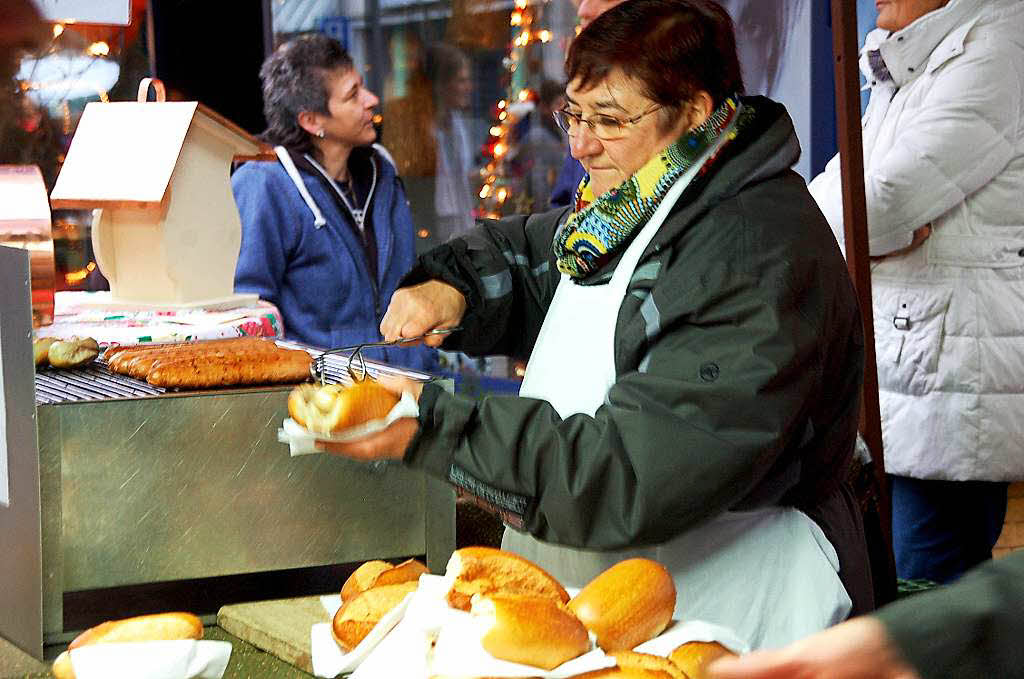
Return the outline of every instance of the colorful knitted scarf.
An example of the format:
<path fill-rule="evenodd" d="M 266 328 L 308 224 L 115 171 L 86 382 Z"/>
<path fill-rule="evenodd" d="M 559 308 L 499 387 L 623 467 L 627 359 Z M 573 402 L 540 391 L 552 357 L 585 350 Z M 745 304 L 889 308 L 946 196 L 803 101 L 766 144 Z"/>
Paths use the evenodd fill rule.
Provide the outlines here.
<path fill-rule="evenodd" d="M 574 211 L 555 236 L 553 246 L 559 270 L 575 279 L 582 279 L 597 270 L 614 257 L 652 216 L 664 196 L 680 176 L 692 167 L 742 113 L 751 107 L 742 105 L 736 97 L 729 97 L 716 109 L 705 123 L 687 133 L 652 159 L 619 186 L 595 198 L 591 189 L 589 175 L 584 176 L 576 193 Z M 724 146 L 706 160 L 700 170 L 701 174 L 707 173 Z M 735 138 L 739 125 L 730 130 L 726 144 Z"/>

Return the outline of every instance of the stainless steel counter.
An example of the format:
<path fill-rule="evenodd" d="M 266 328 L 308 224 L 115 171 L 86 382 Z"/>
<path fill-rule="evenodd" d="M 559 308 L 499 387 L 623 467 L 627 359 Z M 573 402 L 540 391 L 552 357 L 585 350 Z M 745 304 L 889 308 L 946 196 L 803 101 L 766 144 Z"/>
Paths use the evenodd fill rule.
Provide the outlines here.
<path fill-rule="evenodd" d="M 47 402 L 37 376 L 38 422 L 42 512 L 44 635 L 49 642 L 62 634 L 62 596 L 65 592 L 341 563 L 412 554 L 425 554 L 431 570 L 442 571 L 454 545 L 454 494 L 447 485 L 396 465 L 377 472 L 361 464 L 326 455 L 289 456 L 287 447 L 277 441 L 277 431 L 286 414 L 287 387 L 93 397 L 94 382 L 86 373 L 69 376 L 85 380 L 83 400 Z"/>

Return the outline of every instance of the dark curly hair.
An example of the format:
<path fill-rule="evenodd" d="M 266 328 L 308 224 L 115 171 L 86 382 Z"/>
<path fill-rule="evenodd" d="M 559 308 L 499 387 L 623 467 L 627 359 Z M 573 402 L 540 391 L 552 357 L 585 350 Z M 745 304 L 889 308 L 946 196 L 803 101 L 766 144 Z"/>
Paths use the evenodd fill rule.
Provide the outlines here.
<path fill-rule="evenodd" d="M 295 152 L 306 153 L 315 151 L 311 135 L 298 124 L 298 114 L 303 111 L 328 114 L 327 102 L 329 97 L 327 75 L 338 69 L 353 69 L 353 60 L 338 41 L 325 35 L 317 33 L 300 36 L 283 44 L 263 63 L 260 72 L 263 90 L 264 112 L 268 125 L 260 138 L 271 144 L 284 146 Z"/>

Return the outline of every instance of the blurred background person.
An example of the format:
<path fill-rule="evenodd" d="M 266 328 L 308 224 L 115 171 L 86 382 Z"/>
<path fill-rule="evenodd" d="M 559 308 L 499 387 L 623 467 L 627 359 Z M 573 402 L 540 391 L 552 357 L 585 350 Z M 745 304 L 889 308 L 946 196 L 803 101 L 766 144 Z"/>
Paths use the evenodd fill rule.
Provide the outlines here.
<path fill-rule="evenodd" d="M 434 131 L 434 106 L 432 86 L 425 70 L 426 49 L 414 31 L 404 31 L 395 37 L 391 46 L 395 65 L 382 106 L 381 143 L 391 155 L 405 187 L 417 236 L 415 245 L 418 253 L 430 248 L 434 240 L 431 235 L 436 217 L 435 208 L 435 185 L 437 170 L 437 146 Z"/>
<path fill-rule="evenodd" d="M 267 127 L 262 139 L 274 145 L 279 162 L 248 162 L 232 175 L 232 185 L 242 224 L 242 240 L 235 278 L 235 290 L 255 293 L 279 307 L 284 320 L 286 338 L 319 347 L 342 347 L 380 340 L 379 323 L 400 278 L 408 271 L 414 259 L 413 226 L 403 188 L 391 162 L 373 143 L 377 135 L 372 120 L 378 97 L 366 88 L 349 55 L 336 40 L 317 33 L 285 42 L 264 63 L 260 71 Z M 436 353 L 423 347 L 407 348 L 387 347 L 365 353 L 394 365 L 431 370 L 436 366 Z"/>
<path fill-rule="evenodd" d="M 402 93 L 385 101 L 382 143 L 394 157 L 395 163 L 408 188 L 412 212 L 418 234 L 417 250 L 425 251 L 473 227 L 475 202 L 473 191 L 476 148 L 472 140 L 472 129 L 466 113 L 471 104 L 472 86 L 469 60 L 458 47 L 439 42 L 425 47 L 413 33 L 407 33 L 402 38 L 403 66 L 399 82 L 393 83 L 392 88 Z"/>
<path fill-rule="evenodd" d="M 892 475 L 893 544 L 899 578 L 949 582 L 990 555 L 1004 525 L 1008 482 L 1024 479 L 1024 204 L 1024 4 L 1018 0 L 888 0 L 879 3 L 878 28 L 866 36 L 860 64 L 872 92 L 863 121 L 865 184 L 870 254 L 876 258 L 872 268 L 873 309 L 886 471 Z M 841 245 L 845 241 L 838 155 L 809 186 Z"/>
<path fill-rule="evenodd" d="M 435 206 L 436 220 L 432 229 L 432 244 L 439 244 L 470 229 L 474 224 L 474 209 L 476 204 L 471 186 L 476 170 L 474 161 L 476 150 L 465 114 L 471 103 L 472 85 L 469 60 L 461 50 L 449 44 L 437 43 L 429 47 L 426 53 L 425 70 L 432 87 L 432 98 L 434 110 L 434 138 L 436 142 L 436 165 Z"/>
<path fill-rule="evenodd" d="M 1024 625 L 1024 552 L 1019 552 L 977 568 L 956 584 L 917 594 L 878 610 L 870 616 L 856 618 L 777 650 L 757 652 L 739 658 L 719 661 L 709 668 L 708 677 L 715 679 L 1016 679 L 1024 677 L 1024 646 L 1020 642 L 1020 631 Z"/>
<path fill-rule="evenodd" d="M 807 0 L 719 0 L 732 17 L 736 28 L 737 47 L 748 93 L 774 96 L 788 41 L 793 35 L 796 20 Z"/>
<path fill-rule="evenodd" d="M 565 106 L 564 84 L 546 78 L 541 82 L 534 108 L 516 127 L 515 155 L 509 159 L 515 175 L 521 179 L 521 190 L 529 200 L 528 210 L 539 212 L 547 209 L 551 192 L 568 150 L 565 134 L 558 128 L 553 114 Z"/>

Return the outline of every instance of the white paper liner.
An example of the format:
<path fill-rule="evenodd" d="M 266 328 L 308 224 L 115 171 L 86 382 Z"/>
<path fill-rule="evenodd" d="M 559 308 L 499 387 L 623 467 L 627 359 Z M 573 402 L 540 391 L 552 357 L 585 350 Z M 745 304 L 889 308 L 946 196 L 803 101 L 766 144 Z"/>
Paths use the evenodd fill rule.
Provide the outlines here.
<path fill-rule="evenodd" d="M 749 645 L 728 628 L 715 624 L 702 621 L 672 621 L 669 626 L 657 637 L 634 648 L 638 652 L 645 653 L 667 657 L 673 650 L 682 644 L 693 641 L 708 642 L 717 642 L 733 652 L 741 655 L 749 652 Z"/>
<path fill-rule="evenodd" d="M 538 677 L 548 679 L 560 679 L 584 672 L 615 666 L 615 660 L 597 648 L 550 671 L 531 666 L 498 660 L 485 651 L 480 642 L 481 628 L 472 615 L 449 607 L 445 597 L 451 584 L 444 577 L 426 574 L 420 577 L 418 589 L 404 599 L 397 619 L 392 611 L 357 648 L 347 655 L 342 654 L 330 634 L 330 624 L 313 625 L 313 668 L 318 677 L 333 677 L 342 672 L 353 672 L 348 679 L 427 679 L 433 676 L 460 677 Z M 660 636 L 636 647 L 635 651 L 667 656 L 678 646 L 689 641 L 716 641 L 738 654 L 748 652 L 748 645 L 726 627 L 699 621 L 673 622 Z M 320 597 L 325 609 L 332 618 L 340 603 L 340 597 L 333 595 Z M 388 628 L 380 635 L 382 625 Z"/>
<path fill-rule="evenodd" d="M 76 679 L 221 679 L 229 662 L 232 649 L 230 642 L 207 640 L 166 640 L 160 641 L 109 643 L 85 645 L 69 652 Z"/>
<path fill-rule="evenodd" d="M 399 605 L 387 613 L 358 645 L 347 653 L 341 649 L 333 637 L 331 623 L 315 623 L 311 629 L 311 645 L 313 674 L 318 677 L 334 677 L 341 673 L 352 672 L 388 634 L 402 618 L 412 596 L 408 594 Z"/>
<path fill-rule="evenodd" d="M 406 417 L 417 417 L 419 413 L 418 404 L 410 392 L 404 392 L 400 400 L 391 410 L 385 418 L 373 420 L 332 435 L 311 432 L 300 425 L 291 418 L 286 418 L 278 432 L 278 441 L 289 445 L 291 457 L 324 452 L 315 448 L 316 440 L 339 442 L 357 440 L 385 429 L 397 420 Z"/>

